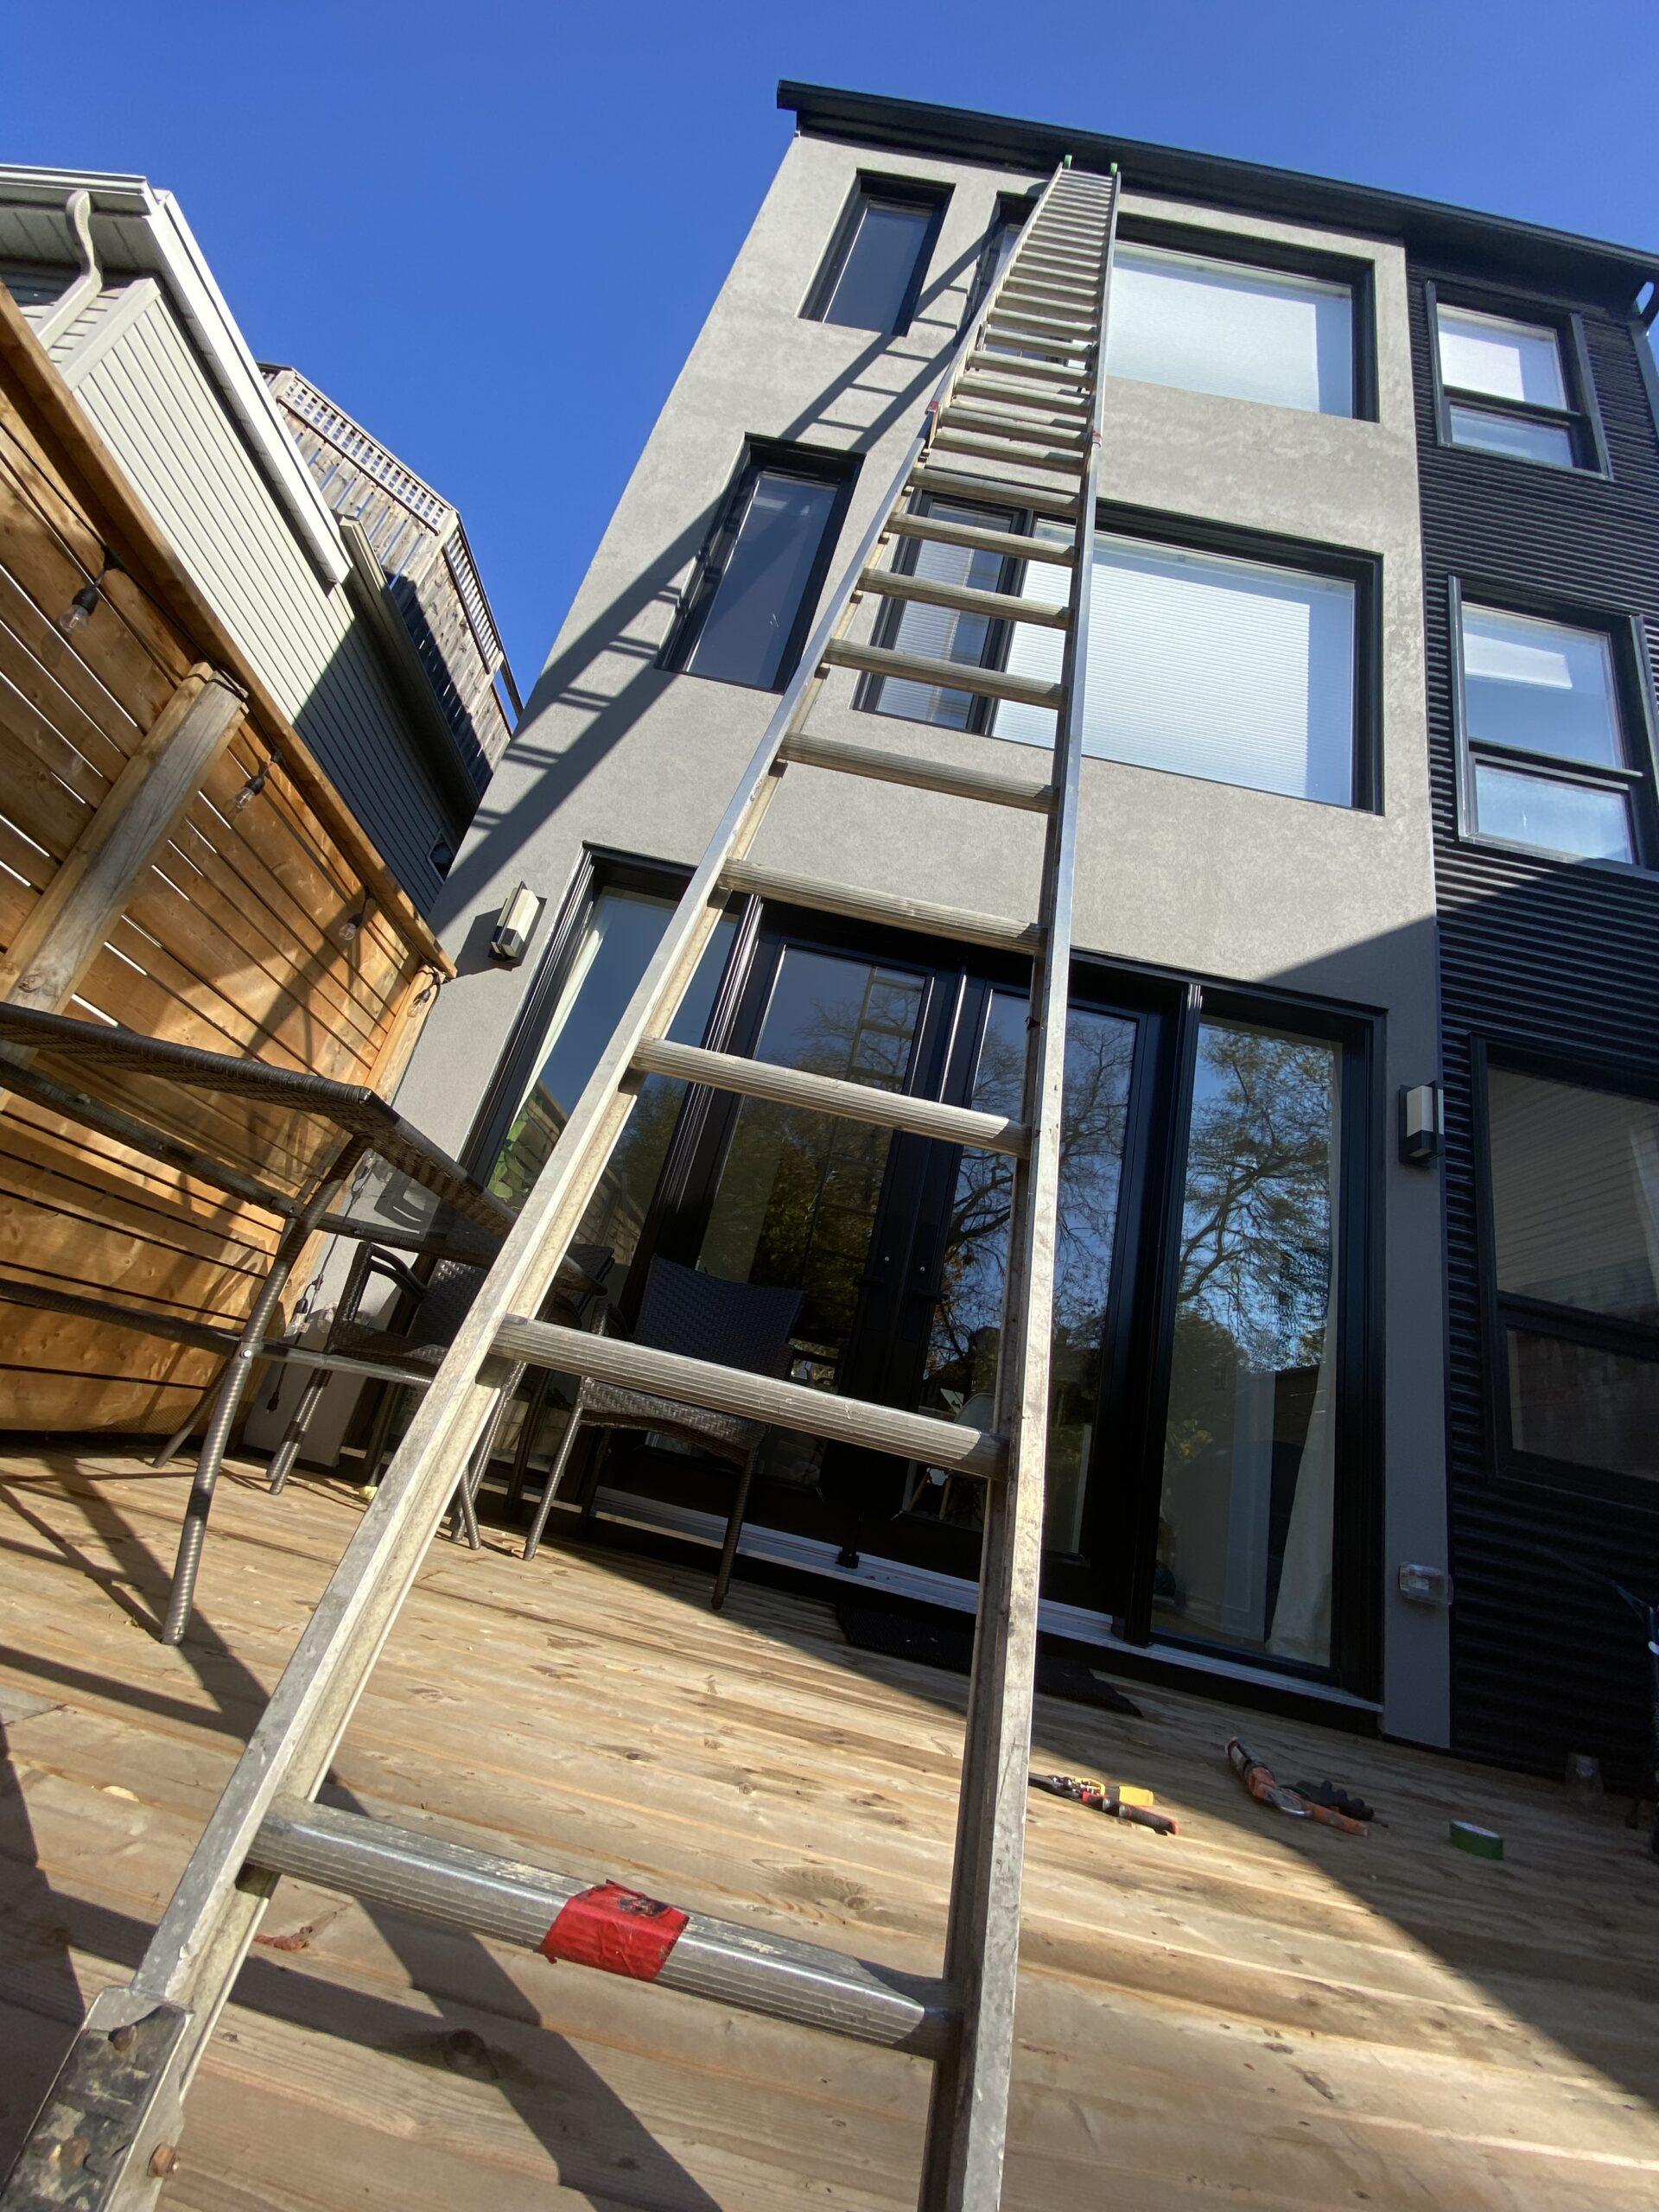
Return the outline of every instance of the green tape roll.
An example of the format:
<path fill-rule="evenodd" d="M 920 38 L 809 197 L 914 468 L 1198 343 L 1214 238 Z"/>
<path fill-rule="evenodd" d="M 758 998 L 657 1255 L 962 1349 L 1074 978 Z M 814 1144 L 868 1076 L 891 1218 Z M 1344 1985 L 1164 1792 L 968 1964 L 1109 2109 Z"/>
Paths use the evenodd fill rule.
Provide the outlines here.
<path fill-rule="evenodd" d="M 1504 1856 L 1503 1837 L 1495 1831 L 1465 1821 L 1452 1821 L 1449 1826 L 1449 1840 L 1454 1847 L 1471 1854 L 1493 1861 L 1501 1861 Z"/>

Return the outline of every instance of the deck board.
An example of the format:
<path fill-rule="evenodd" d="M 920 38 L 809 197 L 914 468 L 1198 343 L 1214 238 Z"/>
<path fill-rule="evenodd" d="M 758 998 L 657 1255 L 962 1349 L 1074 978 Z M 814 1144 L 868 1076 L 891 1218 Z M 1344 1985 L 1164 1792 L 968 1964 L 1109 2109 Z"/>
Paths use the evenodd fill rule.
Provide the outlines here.
<path fill-rule="evenodd" d="M 1140 1719 L 1038 1700 L 1039 1761 L 1150 1783 L 1184 1830 L 1168 1841 L 1034 1799 L 1007 2190 L 1009 2212 L 1094 2203 L 1302 2212 L 1344 2204 L 1497 2212 L 1651 2206 L 1659 2180 L 1659 1876 L 1614 1807 L 1585 1812 L 1550 1787 L 1139 1686 Z M 435 1545 L 335 1763 L 341 1802 L 924 1972 L 938 1967 L 964 1685 L 935 1671 L 848 1649 L 827 1605 L 738 1580 L 724 1616 L 706 1611 L 707 1577 L 675 1566 L 553 1545 L 528 1569 L 492 1531 L 484 1554 Z M 928 2075 L 921 2063 L 584 1973 L 285 1883 L 196 2086 L 169 2208 L 448 2208 L 489 2212 L 524 2202 L 691 2212 L 809 2204 L 883 2212 L 912 2204 Z M 62 1450 L 0 1459 L 0 1711 L 16 1778 L 0 1802 L 0 2157 L 8 2155 L 88 1995 L 131 1965 L 361 1505 L 345 1487 L 303 1478 L 272 1501 L 249 1465 L 226 1470 L 203 1574 L 203 1620 L 180 1652 L 149 1631 L 175 1540 L 185 1484 L 115 1454 Z M 1221 1755 L 1236 1726 L 1287 1777 L 1331 1771 L 1374 1799 L 1384 1820 L 1363 1842 L 1290 1822 L 1249 1802 Z M 1502 1867 L 1465 1859 L 1444 1840 L 1453 1814 L 1505 1834 Z"/>

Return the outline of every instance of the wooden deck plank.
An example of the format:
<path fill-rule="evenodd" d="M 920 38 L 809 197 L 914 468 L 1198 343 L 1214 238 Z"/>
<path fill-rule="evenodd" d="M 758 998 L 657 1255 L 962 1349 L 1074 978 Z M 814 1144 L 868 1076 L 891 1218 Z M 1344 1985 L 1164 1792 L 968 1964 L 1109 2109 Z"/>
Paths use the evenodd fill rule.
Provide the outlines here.
<path fill-rule="evenodd" d="M 1165 1841 L 1043 1798 L 1033 1802 L 1009 2185 L 1009 2211 L 1096 2203 L 1306 2212 L 1344 2203 L 1535 2212 L 1649 2205 L 1659 2185 L 1659 1881 L 1614 1808 L 1585 1815 L 1550 1788 L 1139 1686 L 1140 1719 L 1039 1700 L 1039 1759 L 1151 1783 L 1184 1831 Z M 739 1581 L 725 1615 L 706 1611 L 707 1577 L 669 1565 L 552 1548 L 527 1569 L 497 1531 L 482 1555 L 438 1544 L 336 1762 L 340 1788 L 369 1808 L 923 1970 L 937 1966 L 960 1732 L 960 1681 L 847 1649 L 828 1605 Z M 919 2064 L 580 1972 L 284 1885 L 195 2093 L 170 2207 L 489 2207 L 530 2201 L 684 2212 L 828 2203 L 885 2211 L 912 2202 L 927 2076 Z M 345 1486 L 304 1479 L 272 1501 L 247 1467 L 228 1471 L 209 1541 L 201 1630 L 177 1653 L 146 1631 L 175 1541 L 184 1483 L 92 1449 L 0 1460 L 0 1555 L 10 1600 L 0 1639 L 0 1705 L 21 1789 L 0 1799 L 0 2078 L 25 2102 L 88 1993 L 128 1970 L 360 1506 Z M 1285 1774 L 1334 1772 L 1375 1796 L 1387 1821 L 1363 1841 L 1301 1829 L 1248 1801 L 1220 1755 L 1236 1726 Z M 1506 1834 L 1503 1866 L 1463 1859 L 1443 1839 L 1453 1812 Z"/>

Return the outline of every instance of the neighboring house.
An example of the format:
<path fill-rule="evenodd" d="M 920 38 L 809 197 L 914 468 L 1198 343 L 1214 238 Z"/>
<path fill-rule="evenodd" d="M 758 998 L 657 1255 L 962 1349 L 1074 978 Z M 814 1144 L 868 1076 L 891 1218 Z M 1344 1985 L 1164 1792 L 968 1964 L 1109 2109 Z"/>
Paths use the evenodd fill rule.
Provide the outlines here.
<path fill-rule="evenodd" d="M 375 564 L 364 571 L 371 591 L 390 601 L 415 645 L 421 664 L 421 690 L 436 699 L 474 788 L 480 794 L 505 749 L 522 705 L 458 511 L 293 367 L 264 365 L 263 372 L 295 442 L 353 550 L 365 542 Z"/>
<path fill-rule="evenodd" d="M 508 732 L 493 680 L 512 681 L 455 512 L 289 371 L 276 373 L 280 412 L 174 199 L 137 177 L 0 166 L 0 272 L 92 426 L 149 506 L 187 572 L 257 669 L 412 899 L 429 909 Z M 412 542 L 385 559 L 361 532 L 362 499 L 339 515 L 338 488 L 321 486 L 317 437 L 353 435 L 358 471 L 430 505 L 416 562 Z"/>
<path fill-rule="evenodd" d="M 404 1104 L 516 1196 L 569 1112 L 788 677 L 826 578 L 859 540 L 976 292 L 1058 159 L 1122 168 L 1077 905 L 1071 1093 L 1050 1472 L 1046 1619 L 1141 1663 L 1344 1709 L 1393 1733 L 1554 1772 L 1576 1750 L 1628 1775 L 1644 1732 L 1642 1647 L 1604 1575 L 1659 1587 L 1659 853 L 1649 627 L 1659 625 L 1659 438 L 1642 318 L 1659 258 L 1505 219 L 1211 157 L 886 99 L 785 86 L 799 131 L 645 447 L 529 704 L 531 744 L 511 754 L 450 880 L 448 941 L 473 941 L 521 881 L 550 901 L 531 959 L 468 978 L 439 1005 L 404 1085 Z M 662 1252 L 731 1276 L 805 1286 L 797 1374 L 827 1387 L 971 1417 L 983 1402 L 1001 1283 L 1007 1178 L 995 1161 L 650 1080 L 603 1199 L 621 1258 Z M 1022 1032 L 1024 976 L 976 950 L 735 899 L 680 1033 L 763 1057 L 1004 1110 Z M 977 1542 L 974 1503 L 931 1471 L 778 1437 L 752 1498 L 746 1551 L 802 1569 L 966 1605 Z M 1021 920 L 1032 912 L 1038 846 L 991 809 L 793 770 L 757 849 L 769 868 Z M 830 672 L 817 730 L 995 768 L 1048 738 L 1039 715 L 944 688 Z M 612 1516 L 709 1539 L 725 1497 L 693 1460 L 649 1449 L 613 1453 L 601 1498 Z M 1042 672 L 1054 632 L 884 598 L 879 642 Z M 930 543 L 930 574 L 1008 594 L 1056 596 L 991 547 Z M 966 491 L 955 503 L 963 529 L 1027 534 L 1041 522 Z"/>

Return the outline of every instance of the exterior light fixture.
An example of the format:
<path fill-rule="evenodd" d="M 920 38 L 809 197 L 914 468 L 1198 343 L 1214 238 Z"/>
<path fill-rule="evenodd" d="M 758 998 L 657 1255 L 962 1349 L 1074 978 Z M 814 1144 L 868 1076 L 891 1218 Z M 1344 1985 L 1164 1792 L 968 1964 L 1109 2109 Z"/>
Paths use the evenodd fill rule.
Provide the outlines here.
<path fill-rule="evenodd" d="M 1397 1579 L 1401 1596 L 1412 1603 L 1432 1607 L 1447 1607 L 1452 1602 L 1452 1581 L 1450 1573 L 1439 1567 L 1407 1561 L 1399 1565 Z"/>
<path fill-rule="evenodd" d="M 105 579 L 111 571 L 118 569 L 120 563 L 105 550 L 99 575 L 88 580 L 76 594 L 67 608 L 56 619 L 56 626 L 65 635 L 72 635 L 86 625 L 99 605 Z"/>
<path fill-rule="evenodd" d="M 524 958 L 543 911 L 545 901 L 521 881 L 501 907 L 489 948 L 491 957 L 506 964 L 516 964 Z"/>
<path fill-rule="evenodd" d="M 1401 1089 L 1399 1155 L 1403 1164 L 1429 1165 L 1440 1156 L 1444 1145 L 1444 1107 L 1443 1087 L 1436 1082 Z"/>

